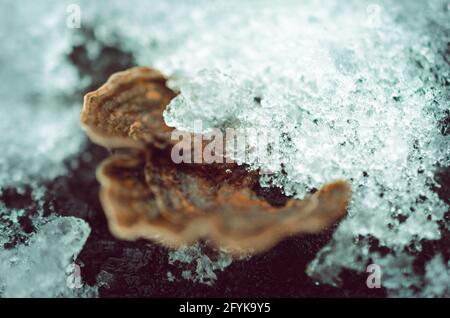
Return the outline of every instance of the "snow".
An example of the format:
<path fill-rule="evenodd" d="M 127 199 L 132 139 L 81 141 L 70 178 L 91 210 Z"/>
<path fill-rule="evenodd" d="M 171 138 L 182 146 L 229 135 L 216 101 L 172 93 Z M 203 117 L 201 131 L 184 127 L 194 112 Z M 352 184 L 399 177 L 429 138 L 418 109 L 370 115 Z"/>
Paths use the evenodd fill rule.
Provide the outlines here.
<path fill-rule="evenodd" d="M 31 2 L 18 5 L 13 1 L 4 1 L 2 5 L 0 39 L 3 44 L 0 56 L 2 85 L 0 87 L 0 95 L 3 99 L 0 103 L 0 123 L 2 154 L 0 158 L 0 187 L 17 186 L 28 184 L 45 179 L 49 180 L 65 172 L 62 160 L 79 151 L 84 141 L 84 136 L 77 122 L 79 111 L 75 104 L 67 103 L 63 98 L 76 90 L 78 84 L 76 70 L 65 62 L 64 55 L 70 47 L 67 28 L 58 27 L 58 13 L 51 1 L 39 3 Z M 59 22 L 64 23 L 64 16 L 60 16 Z"/>
<path fill-rule="evenodd" d="M 254 10 L 239 26 L 239 32 L 227 31 L 229 19 L 224 18 L 206 32 L 220 34 L 216 38 L 197 31 L 176 53 L 177 58 L 191 63 L 177 65 L 176 73 L 187 75 L 179 84 L 181 94 L 169 106 L 165 114 L 166 123 L 174 127 L 194 131 L 194 119 L 201 119 L 205 128 L 232 126 L 251 127 L 261 134 L 271 128 L 277 128 L 281 135 L 288 136 L 281 144 L 281 161 L 273 174 L 266 176 L 264 183 L 282 187 L 286 193 L 301 198 L 313 188 L 317 188 L 329 180 L 343 178 L 351 181 L 354 190 L 348 216 L 340 225 L 330 242 L 309 266 L 308 273 L 315 279 L 336 286 L 340 284 L 340 272 L 343 267 L 363 272 L 367 263 L 378 263 L 386 273 L 383 285 L 392 296 L 414 295 L 414 286 L 419 286 L 420 278 L 414 274 L 411 257 L 405 249 L 412 244 L 420 252 L 421 240 L 438 240 L 441 236 L 439 224 L 448 208 L 430 188 L 434 185 L 433 174 L 437 163 L 448 167 L 450 139 L 438 132 L 436 121 L 449 107 L 448 92 L 444 84 L 449 69 L 440 52 L 446 45 L 449 19 L 425 4 L 417 4 L 419 14 L 409 15 L 404 2 L 400 7 L 386 5 L 380 27 L 375 29 L 366 28 L 352 12 L 337 12 L 334 7 L 309 7 L 307 11 L 292 7 L 270 10 L 268 19 Z M 360 242 L 369 237 L 376 238 L 381 246 L 391 249 L 393 254 L 377 257 L 368 251 L 369 244 Z M 212 48 L 212 52 L 198 60 L 195 47 Z M 355 12 L 363 12 L 364 5 L 353 3 Z M 261 105 L 255 104 L 254 97 L 261 98 Z M 267 168 L 263 162 L 254 168 Z M 404 222 L 399 221 L 398 216 L 407 217 Z"/>
<path fill-rule="evenodd" d="M 228 254 L 222 251 L 209 251 L 209 253 L 205 253 L 205 245 L 196 242 L 194 245 L 185 247 L 174 251 L 169 252 L 169 264 L 174 266 L 179 272 L 181 269 L 181 278 L 193 281 L 194 282 L 208 285 L 212 285 L 217 279 L 217 272 L 225 270 L 232 262 L 232 257 Z M 169 281 L 174 281 L 176 278 L 172 272 L 168 272 L 167 275 Z"/>
<path fill-rule="evenodd" d="M 14 249 L 0 251 L 0 257 L 2 261 L 0 265 L 0 289 L 2 297 L 51 297 L 96 296 L 96 289 L 88 286 L 77 288 L 71 288 L 67 281 L 72 273 L 68 268 L 80 251 L 90 233 L 90 229 L 86 222 L 80 219 L 69 217 L 58 217 L 43 224 L 35 234 L 31 236 L 26 245 L 21 245 Z"/>
<path fill-rule="evenodd" d="M 444 296 L 448 298 L 450 295 L 450 272 L 442 269 L 449 268 L 450 265 L 448 260 L 446 265 L 442 255 L 438 253 L 433 259 L 428 262 L 426 266 L 425 283 L 425 287 L 422 293 L 423 297 L 440 297 Z"/>

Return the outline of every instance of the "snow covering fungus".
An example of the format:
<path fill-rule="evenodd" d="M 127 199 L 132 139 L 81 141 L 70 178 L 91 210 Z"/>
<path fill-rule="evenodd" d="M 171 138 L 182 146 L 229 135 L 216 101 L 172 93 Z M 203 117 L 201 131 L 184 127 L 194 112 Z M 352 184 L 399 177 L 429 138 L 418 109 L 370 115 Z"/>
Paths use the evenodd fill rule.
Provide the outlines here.
<path fill-rule="evenodd" d="M 101 185 L 100 198 L 112 233 L 119 238 L 133 240 L 144 238 L 156 241 L 166 246 L 177 248 L 192 244 L 200 239 L 208 238 L 216 245 L 234 254 L 254 253 L 266 250 L 288 236 L 304 233 L 316 233 L 333 224 L 345 214 L 350 195 L 350 189 L 344 181 L 337 181 L 327 184 L 309 198 L 302 200 L 286 199 L 283 205 L 274 206 L 258 193 L 259 171 L 250 171 L 242 164 L 217 162 L 200 164 L 193 162 L 174 164 L 172 154 L 175 141 L 170 136 L 171 129 L 164 124 L 163 111 L 175 94 L 166 87 L 166 79 L 157 71 L 144 67 L 135 67 L 128 70 L 116 73 L 100 88 L 86 95 L 81 116 L 81 121 L 92 141 L 113 149 L 121 148 L 121 153 L 112 155 L 102 163 L 97 171 L 97 177 Z M 190 140 L 182 152 L 193 154 L 196 150 Z M 208 143 L 204 140 L 201 150 L 205 149 Z M 189 140 L 199 137 L 189 134 Z"/>
<path fill-rule="evenodd" d="M 97 1 L 78 1 L 82 14 L 82 27 L 90 26 L 98 40 L 112 46 L 118 41 L 125 50 L 133 53 L 136 63 L 155 67 L 177 79 L 170 85 L 181 92 L 166 109 L 165 120 L 168 125 L 187 130 L 192 129 L 193 119 L 202 118 L 204 128 L 222 127 L 230 124 L 257 129 L 276 128 L 284 135 L 282 160 L 269 166 L 275 173 L 263 180 L 262 186 L 280 187 L 284 193 L 300 198 L 329 179 L 342 178 L 351 180 L 353 193 L 346 219 L 339 225 L 331 240 L 308 266 L 308 274 L 319 282 L 336 285 L 341 283 L 340 273 L 348 268 L 363 273 L 368 263 L 378 263 L 383 271 L 382 284 L 391 296 L 448 296 L 448 216 L 448 189 L 435 178 L 437 169 L 449 168 L 449 44 L 450 12 L 447 0 L 424 1 L 390 0 L 366 1 L 225 1 L 207 1 L 149 1 L 108 2 L 99 11 Z M 72 1 L 2 1 L 0 37 L 2 45 L 0 56 L 1 135 L 0 184 L 3 194 L 7 191 L 46 193 L 40 184 L 68 172 L 63 161 L 81 150 L 85 139 L 78 126 L 79 108 L 64 96 L 91 84 L 89 78 L 78 79 L 76 70 L 66 57 L 80 41 L 77 31 L 66 27 L 66 7 Z M 17 236 L 17 221 L 27 211 L 2 204 L 0 209 L 3 244 Z M 32 259 L 40 249 L 39 243 L 15 246 L 13 251 L 1 250 L 2 266 L 7 268 L 2 274 L 9 277 L 6 259 L 17 256 L 21 260 Z M 416 268 L 418 257 L 427 245 L 446 238 L 443 250 L 427 260 L 420 269 Z M 41 204 L 32 218 L 36 237 L 46 237 L 40 226 L 46 207 Z M 1 278 L 1 295 L 18 295 L 16 282 Z M 87 56 L 95 60 L 103 51 L 93 42 L 87 46 Z M 68 246 L 75 255 L 83 244 L 67 239 Z M 80 230 L 88 226 L 74 218 L 64 220 Z M 60 256 L 50 252 L 47 262 L 61 263 Z M 50 281 L 60 281 L 56 270 Z M 260 160 L 257 169 L 269 163 Z M 23 241 L 32 235 L 23 233 Z"/>

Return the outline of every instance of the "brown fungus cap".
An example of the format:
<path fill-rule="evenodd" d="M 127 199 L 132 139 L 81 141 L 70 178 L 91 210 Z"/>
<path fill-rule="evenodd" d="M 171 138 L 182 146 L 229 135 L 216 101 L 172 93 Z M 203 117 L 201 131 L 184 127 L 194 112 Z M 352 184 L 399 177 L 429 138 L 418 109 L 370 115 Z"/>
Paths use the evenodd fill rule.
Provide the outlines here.
<path fill-rule="evenodd" d="M 112 233 L 119 238 L 129 240 L 143 238 L 156 241 L 166 246 L 175 248 L 191 244 L 201 239 L 208 239 L 217 246 L 235 254 L 254 253 L 268 249 L 282 239 L 292 235 L 316 233 L 338 221 L 345 215 L 351 189 L 345 181 L 337 181 L 326 185 L 313 195 L 303 200 L 289 199 L 281 206 L 273 206 L 255 191 L 259 183 L 258 171 L 248 171 L 245 166 L 232 163 L 219 163 L 205 164 L 185 163 L 175 164 L 171 159 L 170 128 L 165 125 L 162 114 L 166 106 L 176 94 L 165 86 L 165 78 L 158 72 L 147 68 L 139 67 L 113 75 L 99 90 L 86 95 L 81 119 L 84 127 L 93 141 L 109 148 L 129 148 L 128 152 L 112 155 L 101 164 L 97 171 L 97 177 L 101 185 L 100 198 Z"/>
<path fill-rule="evenodd" d="M 133 148 L 145 148 L 146 143 L 158 146 L 164 146 L 164 142 L 169 141 L 171 129 L 165 124 L 162 114 L 167 105 L 176 94 L 166 86 L 166 78 L 158 71 L 144 67 L 136 67 L 131 69 L 112 75 L 104 85 L 97 90 L 85 95 L 83 109 L 81 115 L 81 122 L 92 141 L 108 148 L 128 147 Z"/>

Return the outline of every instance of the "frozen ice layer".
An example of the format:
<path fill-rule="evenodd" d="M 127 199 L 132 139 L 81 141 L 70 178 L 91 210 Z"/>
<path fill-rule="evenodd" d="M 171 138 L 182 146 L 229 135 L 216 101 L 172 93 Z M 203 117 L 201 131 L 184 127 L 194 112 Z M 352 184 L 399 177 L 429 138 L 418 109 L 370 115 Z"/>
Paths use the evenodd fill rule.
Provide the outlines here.
<path fill-rule="evenodd" d="M 85 221 L 71 217 L 59 217 L 49 221 L 41 226 L 36 234 L 32 235 L 27 243 L 12 250 L 0 250 L 0 297 L 68 297 L 88 295 L 95 296 L 97 290 L 88 286 L 83 287 L 81 279 L 81 269 L 76 271 L 74 260 L 83 246 L 90 232 L 90 227 Z"/>
<path fill-rule="evenodd" d="M 449 78 L 448 54 L 445 50 L 448 40 L 449 12 L 442 0 L 429 3 L 382 2 L 371 9 L 367 4 L 326 5 L 282 6 L 266 11 L 258 6 L 248 17 L 243 9 L 241 25 L 231 15 L 213 24 L 208 31 L 196 33 L 178 51 L 177 58 L 191 63 L 178 65 L 177 72 L 187 76 L 179 82 L 180 94 L 167 108 L 165 118 L 168 125 L 195 131 L 194 118 L 203 119 L 203 127 L 251 127 L 261 133 L 275 127 L 281 134 L 281 162 L 265 180 L 264 184 L 279 186 L 287 193 L 301 198 L 312 189 L 320 187 L 327 179 L 340 178 L 351 179 L 354 192 L 347 219 L 341 223 L 331 241 L 309 266 L 308 273 L 314 278 L 333 285 L 339 284 L 341 268 L 350 268 L 364 273 L 367 263 L 379 263 L 386 275 L 382 285 L 393 295 L 414 295 L 414 288 L 422 286 L 421 278 L 415 275 L 412 265 L 413 257 L 407 251 L 410 247 L 420 252 L 422 240 L 438 240 L 441 236 L 439 226 L 448 207 L 431 188 L 436 185 L 434 173 L 437 164 L 449 166 L 450 139 L 439 132 L 438 123 L 450 106 L 447 85 Z M 385 257 L 369 252 L 369 238 L 394 251 Z M 210 50 L 211 54 L 197 61 L 194 50 L 188 48 L 191 43 Z M 239 24 L 227 32 L 225 25 L 231 21 Z M 254 168 L 266 168 L 263 160 Z M 448 265 L 441 262 L 443 271 L 448 272 Z M 374 25 L 374 9 L 379 23 Z"/>

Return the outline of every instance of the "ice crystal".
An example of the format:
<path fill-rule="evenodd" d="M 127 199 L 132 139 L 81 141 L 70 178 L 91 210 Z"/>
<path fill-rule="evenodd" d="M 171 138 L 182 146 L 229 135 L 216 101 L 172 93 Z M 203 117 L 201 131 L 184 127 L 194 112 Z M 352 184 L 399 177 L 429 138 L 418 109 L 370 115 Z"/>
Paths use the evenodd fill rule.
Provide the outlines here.
<path fill-rule="evenodd" d="M 83 220 L 71 217 L 65 218 L 56 218 L 41 226 L 37 233 L 31 236 L 28 242 L 12 250 L 6 250 L 0 251 L 0 285 L 2 297 L 66 297 L 87 295 L 92 296 L 96 294 L 96 290 L 88 286 L 77 285 L 72 290 L 67 282 L 74 273 L 68 272 L 68 267 L 75 259 L 85 242 L 90 232 L 90 228 Z"/>
<path fill-rule="evenodd" d="M 216 272 L 225 270 L 232 262 L 231 256 L 224 252 L 220 251 L 209 251 L 209 253 L 205 253 L 203 244 L 198 243 L 173 251 L 169 252 L 169 264 L 173 265 L 179 268 L 183 269 L 180 276 L 185 279 L 190 280 L 196 283 L 200 283 L 208 285 L 212 285 L 217 280 L 217 276 Z M 171 272 L 167 272 L 168 281 L 173 281 L 177 278 Z"/>

